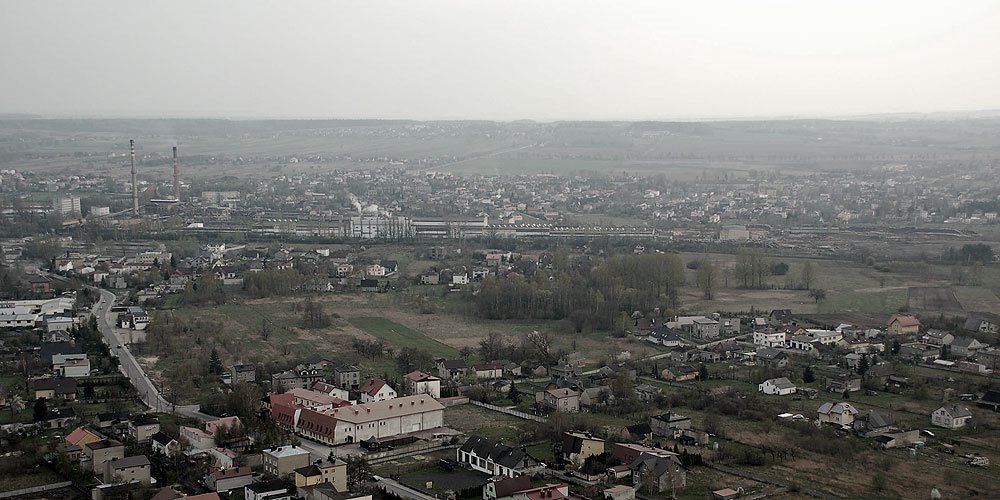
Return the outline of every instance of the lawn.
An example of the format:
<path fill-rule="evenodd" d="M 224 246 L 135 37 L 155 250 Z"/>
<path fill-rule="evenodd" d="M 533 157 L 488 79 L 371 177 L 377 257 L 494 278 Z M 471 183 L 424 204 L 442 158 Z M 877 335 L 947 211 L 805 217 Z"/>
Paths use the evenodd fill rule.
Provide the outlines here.
<path fill-rule="evenodd" d="M 347 320 L 350 324 L 368 333 L 400 348 L 406 348 L 421 349 L 436 357 L 454 358 L 459 356 L 458 350 L 431 338 L 421 332 L 384 318 L 372 317 L 354 317 Z"/>
<path fill-rule="evenodd" d="M 468 404 L 446 408 L 444 414 L 445 426 L 471 435 L 475 435 L 496 441 L 500 441 L 509 444 L 520 443 L 529 438 L 523 431 L 525 425 L 539 425 L 535 422 L 521 419 L 473 405 Z"/>

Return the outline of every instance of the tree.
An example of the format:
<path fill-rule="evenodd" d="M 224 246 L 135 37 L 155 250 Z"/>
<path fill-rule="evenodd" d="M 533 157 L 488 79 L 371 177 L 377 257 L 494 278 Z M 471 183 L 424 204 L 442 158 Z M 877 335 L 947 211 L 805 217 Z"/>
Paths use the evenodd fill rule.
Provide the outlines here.
<path fill-rule="evenodd" d="M 815 274 L 814 265 L 812 261 L 806 261 L 801 271 L 801 285 L 803 289 L 811 289 L 813 284 L 815 281 Z"/>
<path fill-rule="evenodd" d="M 348 489 L 352 491 L 363 491 L 372 475 L 370 466 L 364 457 L 357 455 L 348 455 L 343 458 L 347 465 L 347 475 Z"/>
<path fill-rule="evenodd" d="M 809 296 L 814 299 L 816 303 L 826 299 L 826 291 L 823 289 L 814 289 L 809 291 Z"/>
<path fill-rule="evenodd" d="M 322 305 L 311 300 L 307 300 L 303 305 L 303 322 L 305 327 L 310 329 L 323 328 L 329 326 L 331 323 L 331 319 L 329 315 L 325 313 Z"/>
<path fill-rule="evenodd" d="M 812 366 L 810 365 L 805 367 L 803 371 L 803 383 L 811 383 L 815 381 L 815 374 Z"/>
<path fill-rule="evenodd" d="M 697 271 L 697 284 L 702 291 L 703 295 L 706 300 L 711 300 L 718 285 L 719 272 L 717 266 L 711 261 L 705 260 Z"/>
<path fill-rule="evenodd" d="M 858 362 L 856 369 L 858 374 L 863 375 L 867 372 L 870 366 L 870 362 L 867 355 L 862 355 Z"/>
<path fill-rule="evenodd" d="M 34 402 L 33 413 L 33 422 L 43 422 L 48 420 L 46 398 L 39 398 Z"/>
<path fill-rule="evenodd" d="M 516 405 L 520 403 L 522 398 L 518 389 L 516 385 L 512 380 L 510 389 L 508 394 L 508 398 Z"/>
<path fill-rule="evenodd" d="M 699 367 L 699 380 L 704 381 L 709 379 L 709 372 L 706 365 L 703 362 Z"/>
<path fill-rule="evenodd" d="M 210 354 L 209 365 L 209 373 L 219 375 L 224 372 L 224 368 L 220 357 L 216 349 L 213 347 Z"/>
<path fill-rule="evenodd" d="M 266 318 L 263 318 L 261 322 L 260 334 L 263 341 L 267 342 L 271 335 L 271 327 Z"/>
<path fill-rule="evenodd" d="M 776 276 L 783 276 L 788 273 L 789 267 L 787 263 L 781 262 L 776 262 L 771 267 L 771 273 Z"/>
<path fill-rule="evenodd" d="M 850 393 L 849 389 L 845 389 L 842 394 L 842 398 L 846 400 L 848 400 L 850 397 Z"/>

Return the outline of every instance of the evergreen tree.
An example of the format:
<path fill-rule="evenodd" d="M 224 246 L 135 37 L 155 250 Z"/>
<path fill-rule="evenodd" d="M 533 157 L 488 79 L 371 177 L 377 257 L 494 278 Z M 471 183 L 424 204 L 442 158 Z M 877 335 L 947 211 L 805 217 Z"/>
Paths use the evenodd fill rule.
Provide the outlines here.
<path fill-rule="evenodd" d="M 815 381 L 815 375 L 812 366 L 806 366 L 803 372 L 803 382 L 807 383 L 811 383 Z"/>
<path fill-rule="evenodd" d="M 863 355 L 860 359 L 856 368 L 858 374 L 863 375 L 867 372 L 870 367 L 870 363 L 867 355 Z"/>
<path fill-rule="evenodd" d="M 699 368 L 699 380 L 705 381 L 704 380 L 709 380 L 709 373 L 707 368 L 705 364 L 702 363 Z"/>
<path fill-rule="evenodd" d="M 216 349 L 213 348 L 210 354 L 209 367 L 209 372 L 217 375 L 223 373 L 223 367 L 221 359 Z"/>
<path fill-rule="evenodd" d="M 42 422 L 48 420 L 46 398 L 40 398 L 36 400 L 33 409 L 33 422 Z"/>
<path fill-rule="evenodd" d="M 512 381 L 508 396 L 509 398 L 515 405 L 520 403 L 522 398 L 518 389 L 516 385 Z"/>

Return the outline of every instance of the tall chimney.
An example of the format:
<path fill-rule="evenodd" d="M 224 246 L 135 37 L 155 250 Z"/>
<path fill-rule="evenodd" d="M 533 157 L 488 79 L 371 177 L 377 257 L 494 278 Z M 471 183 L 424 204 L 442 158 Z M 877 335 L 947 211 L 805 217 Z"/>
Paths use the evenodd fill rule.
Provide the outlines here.
<path fill-rule="evenodd" d="M 180 186 L 178 165 L 177 158 L 177 146 L 173 146 L 172 150 L 173 158 L 173 180 L 174 196 L 175 200 L 180 201 Z"/>
<path fill-rule="evenodd" d="M 134 215 L 139 215 L 139 205 L 135 161 L 135 153 L 134 140 L 130 139 L 131 176 L 133 211 Z"/>

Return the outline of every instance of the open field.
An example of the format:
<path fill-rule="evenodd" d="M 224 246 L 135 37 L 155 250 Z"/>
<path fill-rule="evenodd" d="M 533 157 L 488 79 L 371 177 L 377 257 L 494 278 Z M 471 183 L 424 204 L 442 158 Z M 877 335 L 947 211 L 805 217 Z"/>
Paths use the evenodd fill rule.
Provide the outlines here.
<path fill-rule="evenodd" d="M 352 325 L 368 333 L 402 349 L 410 348 L 423 350 L 436 357 L 454 358 L 458 356 L 458 350 L 433 339 L 420 332 L 394 322 L 384 318 L 370 317 L 352 317 L 347 321 Z"/>
<path fill-rule="evenodd" d="M 988 288 L 980 287 L 957 286 L 952 288 L 954 296 L 966 312 L 979 312 L 995 314 L 1000 312 L 1000 301 L 995 292 Z"/>
<path fill-rule="evenodd" d="M 945 287 L 910 287 L 908 291 L 908 297 L 907 302 L 910 310 L 915 311 L 952 312 L 962 312 L 962 306 L 956 298 L 951 288 Z"/>
<path fill-rule="evenodd" d="M 530 425 L 536 425 L 537 422 L 528 421 L 470 404 L 448 407 L 445 412 L 445 426 L 468 434 L 477 435 L 485 438 L 510 444 L 523 443 L 525 438 L 524 427 Z"/>

